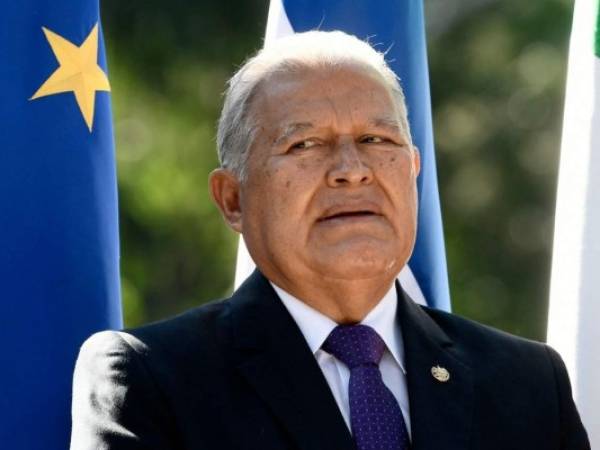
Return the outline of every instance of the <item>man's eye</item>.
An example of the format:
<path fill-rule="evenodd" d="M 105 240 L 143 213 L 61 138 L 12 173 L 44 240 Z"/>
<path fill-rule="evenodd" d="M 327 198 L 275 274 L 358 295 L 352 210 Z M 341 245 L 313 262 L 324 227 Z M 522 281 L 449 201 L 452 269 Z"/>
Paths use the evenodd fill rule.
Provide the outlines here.
<path fill-rule="evenodd" d="M 305 139 L 307 140 L 303 140 L 296 143 L 291 146 L 291 149 L 308 149 L 318 144 L 315 140 Z"/>
<path fill-rule="evenodd" d="M 361 143 L 375 143 L 375 144 L 384 142 L 384 140 L 382 137 L 370 135 L 368 135 L 361 138 Z"/>

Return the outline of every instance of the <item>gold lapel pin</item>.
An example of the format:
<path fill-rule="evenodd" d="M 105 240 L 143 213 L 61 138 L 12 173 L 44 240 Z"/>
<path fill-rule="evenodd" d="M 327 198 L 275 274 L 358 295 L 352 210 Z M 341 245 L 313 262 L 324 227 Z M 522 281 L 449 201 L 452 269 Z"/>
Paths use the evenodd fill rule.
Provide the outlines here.
<path fill-rule="evenodd" d="M 447 382 L 450 378 L 450 374 L 447 369 L 438 365 L 431 368 L 431 373 L 434 378 L 438 381 L 444 383 L 442 382 Z"/>

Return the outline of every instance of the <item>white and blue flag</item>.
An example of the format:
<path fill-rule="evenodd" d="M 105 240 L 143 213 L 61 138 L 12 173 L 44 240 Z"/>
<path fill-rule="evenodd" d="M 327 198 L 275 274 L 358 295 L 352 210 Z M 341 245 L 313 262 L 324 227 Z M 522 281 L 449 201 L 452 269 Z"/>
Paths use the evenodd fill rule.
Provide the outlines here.
<path fill-rule="evenodd" d="M 421 154 L 421 171 L 417 181 L 419 196 L 419 215 L 416 245 L 409 263 L 402 271 L 399 278 L 403 287 L 413 299 L 420 303 L 444 310 L 450 310 L 450 301 L 433 140 L 430 93 L 422 0 L 354 0 L 350 2 L 342 0 L 271 0 L 265 40 L 265 46 L 274 39 L 297 32 L 313 30 L 341 30 L 368 41 L 380 51 L 386 51 L 386 60 L 400 79 L 405 94 L 413 140 Z M 241 238 L 235 279 L 237 286 L 250 274 L 253 264 Z"/>

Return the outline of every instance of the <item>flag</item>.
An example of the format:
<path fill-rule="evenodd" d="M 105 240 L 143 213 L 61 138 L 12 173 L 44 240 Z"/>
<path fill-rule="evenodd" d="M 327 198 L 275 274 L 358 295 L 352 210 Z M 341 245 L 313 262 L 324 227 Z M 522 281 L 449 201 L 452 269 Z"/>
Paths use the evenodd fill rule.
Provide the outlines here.
<path fill-rule="evenodd" d="M 417 180 L 419 201 L 417 239 L 413 253 L 407 265 L 400 274 L 400 282 L 411 297 L 420 303 L 446 310 L 450 310 L 450 300 L 433 140 L 430 93 L 422 0 L 357 0 L 350 2 L 342 0 L 271 0 L 265 40 L 265 46 L 272 40 L 292 33 L 313 30 L 341 30 L 368 41 L 380 51 L 387 51 L 385 59 L 400 79 L 406 98 L 413 141 L 420 151 L 421 161 L 421 171 Z M 253 264 L 241 238 L 236 271 L 236 285 L 240 284 L 253 268 Z"/>
<path fill-rule="evenodd" d="M 600 341 L 600 103 L 600 18 L 598 0 L 576 0 L 570 45 L 557 197 L 548 325 L 548 343 L 558 350 L 564 359 L 571 377 L 574 397 L 590 438 L 592 448 L 600 448 L 600 352 L 598 348 Z"/>
<path fill-rule="evenodd" d="M 3 348 L 0 358 L 0 447 L 12 450 L 63 450 L 69 447 L 71 388 L 72 374 L 79 347 L 86 337 L 98 330 L 121 326 L 119 283 L 116 177 L 110 107 L 110 85 L 107 74 L 98 0 L 22 0 L 3 2 L 0 19 L 0 245 L 0 340 Z"/>

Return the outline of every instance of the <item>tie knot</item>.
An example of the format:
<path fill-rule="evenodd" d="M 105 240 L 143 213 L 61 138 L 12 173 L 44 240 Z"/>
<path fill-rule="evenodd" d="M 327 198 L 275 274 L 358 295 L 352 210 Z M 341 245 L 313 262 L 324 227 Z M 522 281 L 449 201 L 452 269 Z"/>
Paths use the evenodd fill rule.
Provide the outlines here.
<path fill-rule="evenodd" d="M 325 351 L 331 354 L 348 366 L 351 369 L 358 366 L 371 364 L 378 365 L 385 349 L 385 343 L 373 328 L 365 325 L 339 325 L 333 330 L 325 341 L 322 347 Z"/>

